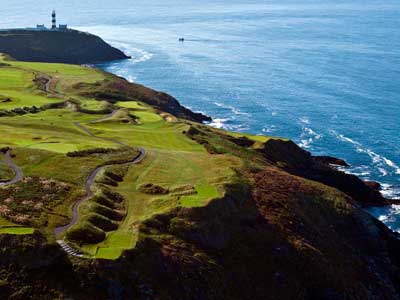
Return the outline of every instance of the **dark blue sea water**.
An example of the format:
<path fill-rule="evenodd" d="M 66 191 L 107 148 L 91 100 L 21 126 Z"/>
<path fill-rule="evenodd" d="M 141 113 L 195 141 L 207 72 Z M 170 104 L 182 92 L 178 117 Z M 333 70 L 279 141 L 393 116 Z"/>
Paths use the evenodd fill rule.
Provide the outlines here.
<path fill-rule="evenodd" d="M 135 1 L 121 0 L 63 1 L 35 0 L 23 1 L 1 0 L 0 27 L 32 26 L 38 23 L 49 23 L 49 14 L 53 8 L 57 9 L 60 22 L 100 35 L 109 42 L 133 56 L 132 60 L 103 64 L 102 68 L 131 80 L 172 94 L 186 106 L 214 117 L 213 126 L 250 133 L 290 137 L 306 149 L 316 154 L 326 154 L 346 159 L 352 166 L 347 170 L 366 179 L 380 181 L 386 196 L 400 199 L 400 1 L 276 1 L 243 1 L 177 0 Z M 400 207 L 373 208 L 371 212 L 393 229 L 400 231 Z M 184 43 L 177 42 L 179 37 L 187 39 Z"/>

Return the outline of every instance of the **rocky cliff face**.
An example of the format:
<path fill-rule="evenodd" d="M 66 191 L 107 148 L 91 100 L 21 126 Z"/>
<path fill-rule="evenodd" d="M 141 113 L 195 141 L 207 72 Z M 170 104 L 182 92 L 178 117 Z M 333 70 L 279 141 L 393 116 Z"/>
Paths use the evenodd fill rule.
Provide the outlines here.
<path fill-rule="evenodd" d="M 62 31 L 40 31 L 18 30 L 0 31 L 0 53 L 5 53 L 18 60 L 27 61 L 80 64 L 101 62 L 129 58 L 123 52 L 111 46 L 105 42 L 99 37 L 94 35 L 74 30 Z"/>
<path fill-rule="evenodd" d="M 181 105 L 175 98 L 163 92 L 156 91 L 139 84 L 128 82 L 126 79 L 112 75 L 112 79 L 93 84 L 79 84 L 74 87 L 76 93 L 77 91 L 80 95 L 110 102 L 133 100 L 138 100 L 150 105 L 159 110 L 165 112 L 167 112 L 179 118 L 185 119 L 197 122 L 211 121 L 211 118 L 201 113 L 194 112 Z"/>
<path fill-rule="evenodd" d="M 0 260 L 0 268 L 5 279 L 0 286 L 0 294 L 7 299 L 153 299 L 183 300 L 192 299 L 213 299 L 320 300 L 358 299 L 389 300 L 400 299 L 400 262 L 399 257 L 400 243 L 396 236 L 378 221 L 359 209 L 351 198 L 337 190 L 316 182 L 292 175 L 273 167 L 269 167 L 261 171 L 245 174 L 249 181 L 232 185 L 224 198 L 214 200 L 207 207 L 189 209 L 181 208 L 154 217 L 141 225 L 137 247 L 127 252 L 117 261 L 68 259 L 56 246 L 42 244 L 40 234 L 33 237 L 0 237 L 1 255 L 9 259 Z"/>
<path fill-rule="evenodd" d="M 387 205 L 393 203 L 393 200 L 385 199 L 379 191 L 375 184 L 363 181 L 356 176 L 342 172 L 331 166 L 331 164 L 346 166 L 347 164 L 342 160 L 329 157 L 317 157 L 313 156 L 308 152 L 302 149 L 291 141 L 286 141 L 271 139 L 265 145 L 263 151 L 265 157 L 285 170 L 292 174 L 304 177 L 312 180 L 317 181 L 340 190 L 348 195 L 358 202 L 364 205 L 381 206 Z"/>

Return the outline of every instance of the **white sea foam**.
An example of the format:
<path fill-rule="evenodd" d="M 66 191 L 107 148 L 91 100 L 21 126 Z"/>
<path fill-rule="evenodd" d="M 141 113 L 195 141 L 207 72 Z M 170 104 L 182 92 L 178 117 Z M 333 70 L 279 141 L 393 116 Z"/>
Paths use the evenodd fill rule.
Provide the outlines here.
<path fill-rule="evenodd" d="M 400 199 L 400 185 L 395 186 L 395 185 L 385 183 L 381 183 L 381 192 L 386 198 L 393 199 Z"/>
<path fill-rule="evenodd" d="M 116 47 L 121 50 L 126 54 L 130 56 L 131 56 L 131 58 L 128 63 L 135 64 L 143 62 L 150 60 L 153 56 L 153 54 L 143 49 L 138 48 L 130 46 L 129 44 L 118 41 L 109 41 L 112 46 Z"/>
<path fill-rule="evenodd" d="M 302 130 L 302 132 L 300 136 L 300 141 L 299 145 L 304 148 L 310 148 L 312 143 L 313 143 L 317 140 L 321 139 L 322 137 L 322 135 L 316 132 L 312 129 L 309 127 L 303 127 Z M 308 118 L 307 121 L 308 122 L 309 122 Z"/>
<path fill-rule="evenodd" d="M 120 38 L 127 35 L 126 29 L 116 26 L 109 27 L 107 26 L 91 26 L 87 27 L 78 27 L 80 30 L 94 33 L 95 34 L 100 35 L 104 38 L 106 42 L 115 47 L 121 50 L 126 54 L 133 58 L 128 62 L 134 64 L 146 61 L 152 58 L 153 54 L 143 49 L 138 48 L 133 46 L 129 42 L 123 41 Z"/>
<path fill-rule="evenodd" d="M 142 49 L 136 48 L 131 48 L 131 51 L 135 51 L 133 52 L 137 54 L 128 54 L 132 56 L 132 59 L 129 61 L 136 64 L 137 63 L 145 62 L 146 61 L 150 60 L 153 56 L 153 54 Z M 131 53 L 130 51 L 127 53 Z"/>
<path fill-rule="evenodd" d="M 244 124 L 238 124 L 234 125 L 227 125 L 227 128 L 225 128 L 229 130 L 241 132 L 248 131 L 250 128 Z"/>
<path fill-rule="evenodd" d="M 383 157 L 383 159 L 388 166 L 392 167 L 395 171 L 395 173 L 400 175 L 400 167 L 394 163 L 394 162 L 389 159 L 388 159 L 385 157 Z"/>
<path fill-rule="evenodd" d="M 224 109 L 230 110 L 233 114 L 238 115 L 251 116 L 251 114 L 244 112 L 240 110 L 239 109 L 232 106 L 217 102 L 214 102 L 215 105 Z"/>
<path fill-rule="evenodd" d="M 215 119 L 211 119 L 213 120 L 209 123 L 210 126 L 220 129 L 227 129 L 227 127 L 226 122 L 230 119 L 216 118 Z"/>
<path fill-rule="evenodd" d="M 275 131 L 276 131 L 276 127 L 275 125 L 272 125 L 262 128 L 262 132 L 265 133 L 271 133 Z"/>
<path fill-rule="evenodd" d="M 131 75 L 127 75 L 129 76 L 126 76 L 127 81 L 132 82 L 130 83 L 134 83 L 136 79 L 136 77 Z"/>
<path fill-rule="evenodd" d="M 302 139 L 299 144 L 300 147 L 305 148 L 309 148 L 313 141 L 313 139 L 311 138 L 307 138 L 309 139 Z"/>
<path fill-rule="evenodd" d="M 364 146 L 360 143 L 348 137 L 333 131 L 330 132 L 341 141 L 354 145 L 357 152 L 366 154 L 370 157 L 372 164 L 375 169 L 380 175 L 381 177 L 385 177 L 392 173 L 399 174 L 400 168 L 391 160 L 379 154 Z M 380 182 L 381 186 L 381 192 L 384 197 L 391 199 L 400 199 L 400 185 L 396 185 L 385 183 Z M 371 174 L 371 167 L 364 165 L 350 168 L 341 168 L 342 171 L 359 176 L 360 176 L 364 179 L 368 179 Z M 387 224 L 394 221 L 400 213 L 400 206 L 394 205 L 387 214 L 383 214 L 378 217 L 381 221 Z"/>
<path fill-rule="evenodd" d="M 386 176 L 390 173 L 394 172 L 396 174 L 400 174 L 400 167 L 391 160 L 384 156 L 379 154 L 368 148 L 362 145 L 361 143 L 343 135 L 344 134 L 339 134 L 335 131 L 331 130 L 331 133 L 335 135 L 341 141 L 349 143 L 355 146 L 357 152 L 367 154 L 371 158 L 372 162 L 375 166 L 381 175 L 382 176 Z"/>
<path fill-rule="evenodd" d="M 299 119 L 301 123 L 306 124 L 310 124 L 310 121 L 308 117 L 304 116 L 302 117 L 299 118 Z"/>
<path fill-rule="evenodd" d="M 382 167 L 378 167 L 378 169 L 382 176 L 387 176 L 388 174 L 388 173 L 386 169 Z"/>

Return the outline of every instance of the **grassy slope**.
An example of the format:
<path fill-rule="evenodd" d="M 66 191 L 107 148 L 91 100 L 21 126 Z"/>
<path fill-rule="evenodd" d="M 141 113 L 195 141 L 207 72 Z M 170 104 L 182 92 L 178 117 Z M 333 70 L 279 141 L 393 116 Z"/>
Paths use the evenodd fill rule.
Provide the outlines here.
<path fill-rule="evenodd" d="M 291 175 L 265 162 L 264 154 L 254 149 L 263 147 L 268 137 L 246 135 L 254 144 L 244 147 L 237 145 L 248 141 L 237 134 L 179 120 L 132 99 L 119 99 L 117 103 L 105 105 L 114 109 L 125 108 L 111 117 L 95 122 L 100 116 L 72 111 L 73 107 L 17 116 L 0 117 L 0 146 L 12 146 L 13 160 L 24 170 L 24 180 L 12 186 L 0 188 L 0 294 L 5 294 L 4 299 L 65 299 L 109 299 L 123 285 L 123 299 L 143 298 L 172 299 L 380 299 L 398 299 L 400 276 L 398 255 L 400 247 L 397 236 L 393 235 L 379 222 L 360 210 L 345 194 L 319 183 Z M 106 239 L 95 244 L 82 244 L 81 249 L 91 257 L 104 258 L 114 261 L 69 259 L 57 244 L 46 243 L 45 238 L 54 243 L 53 228 L 71 220 L 71 206 L 83 193 L 85 181 L 95 167 L 125 156 L 118 151 L 71 157 L 65 154 L 72 150 L 84 150 L 102 147 L 114 150 L 121 146 L 110 140 L 103 140 L 99 137 L 116 139 L 132 146 L 145 147 L 147 154 L 142 163 L 128 168 L 109 168 L 107 172 L 124 173 L 123 181 L 107 188 L 125 198 L 118 208 L 125 216 L 114 222 L 89 210 L 93 208 L 112 214 L 116 212 L 89 200 L 81 205 L 78 227 L 87 226 L 87 218 L 93 216 L 109 225 L 119 225 L 106 233 Z M 1 67 L 4 77 L 17 80 L 12 90 L 49 99 L 55 96 L 59 100 L 71 99 L 92 110 L 103 109 L 105 103 L 81 95 L 76 84 L 82 82 L 94 82 L 110 77 L 104 72 L 73 66 L 14 62 L 7 61 L 11 66 Z M 31 73 L 53 77 L 50 94 L 39 91 L 32 83 Z M 273 152 L 297 162 L 296 152 L 279 148 Z M 149 194 L 148 184 L 155 185 L 170 193 Z M 79 122 L 98 137 L 92 136 L 73 123 Z M 31 99 L 21 97 L 21 103 L 35 104 Z M 106 172 L 101 172 L 96 180 L 106 180 Z M 1 94 L 12 85 L 0 88 Z M 99 191 L 104 184 L 97 184 L 95 190 Z M 136 249 L 120 253 L 136 245 Z M 9 172 L 0 165 L 3 174 Z"/>
<path fill-rule="evenodd" d="M 0 182 L 3 181 L 11 180 L 14 176 L 15 174 L 13 170 L 7 165 L 3 158 L 3 156 L 4 155 L 0 154 Z"/>
<path fill-rule="evenodd" d="M 122 183 L 112 189 L 125 197 L 125 207 L 126 215 L 117 230 L 108 232 L 106 240 L 96 245 L 81 245 L 87 253 L 106 258 L 117 258 L 123 250 L 135 245 L 138 224 L 156 213 L 164 212 L 178 206 L 190 207 L 207 205 L 208 200 L 223 196 L 224 184 L 236 177 L 234 170 L 243 166 L 242 160 L 229 154 L 219 155 L 211 155 L 201 145 L 187 137 L 184 133 L 191 125 L 164 114 L 160 114 L 152 108 L 134 99 L 127 99 L 114 104 L 114 109 L 123 108 L 129 110 L 129 114 L 137 119 L 138 124 L 124 123 L 121 116 L 128 115 L 128 111 L 93 123 L 101 116 L 72 111 L 68 108 L 47 110 L 34 114 L 4 117 L 0 118 L 0 146 L 11 146 L 15 155 L 14 161 L 22 168 L 25 176 L 54 179 L 58 182 L 64 182 L 72 187 L 67 199 L 47 207 L 53 212 L 47 215 L 49 222 L 38 229 L 48 234 L 48 238 L 52 239 L 52 228 L 58 224 L 66 223 L 70 215 L 70 208 L 72 204 L 83 191 L 85 180 L 93 169 L 111 158 L 106 156 L 68 157 L 67 152 L 101 147 L 106 148 L 121 147 L 112 141 L 97 138 L 89 135 L 73 123 L 78 122 L 82 124 L 98 137 L 115 139 L 131 146 L 144 147 L 148 154 L 142 164 L 130 167 Z M 110 104 L 80 95 L 76 89 L 78 83 L 94 83 L 111 77 L 104 72 L 84 67 L 58 64 L 29 63 L 13 61 L 5 61 L 9 66 L 0 67 L 0 77 L 7 79 L 0 84 L 0 95 L 14 94 L 11 102 L 0 102 L 0 109 L 8 109 L 14 107 L 40 105 L 51 102 L 56 97 L 58 101 L 72 99 L 80 103 L 82 108 L 100 110 Z M 151 195 L 139 191 L 140 186 L 148 183 L 157 184 L 171 191 L 166 195 Z M 35 76 L 51 77 L 51 93 L 42 92 L 31 82 Z M 84 220 L 88 204 L 83 204 L 80 211 Z M 35 96 L 33 98 L 19 97 L 18 93 Z"/>
<path fill-rule="evenodd" d="M 29 106 L 27 107 L 35 106 L 39 107 L 46 104 L 59 101 L 59 99 L 47 97 L 39 91 L 35 91 L 33 83 L 34 73 L 29 70 L 16 68 L 9 66 L 0 67 L 0 110 L 9 110 L 20 107 Z"/>

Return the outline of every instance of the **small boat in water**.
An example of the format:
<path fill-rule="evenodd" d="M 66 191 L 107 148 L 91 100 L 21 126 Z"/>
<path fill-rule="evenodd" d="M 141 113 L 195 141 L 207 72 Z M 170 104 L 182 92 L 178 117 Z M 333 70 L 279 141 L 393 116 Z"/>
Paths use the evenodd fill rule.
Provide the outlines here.
<path fill-rule="evenodd" d="M 179 38 L 180 43 L 181 42 L 184 42 L 186 40 L 183 38 Z"/>

